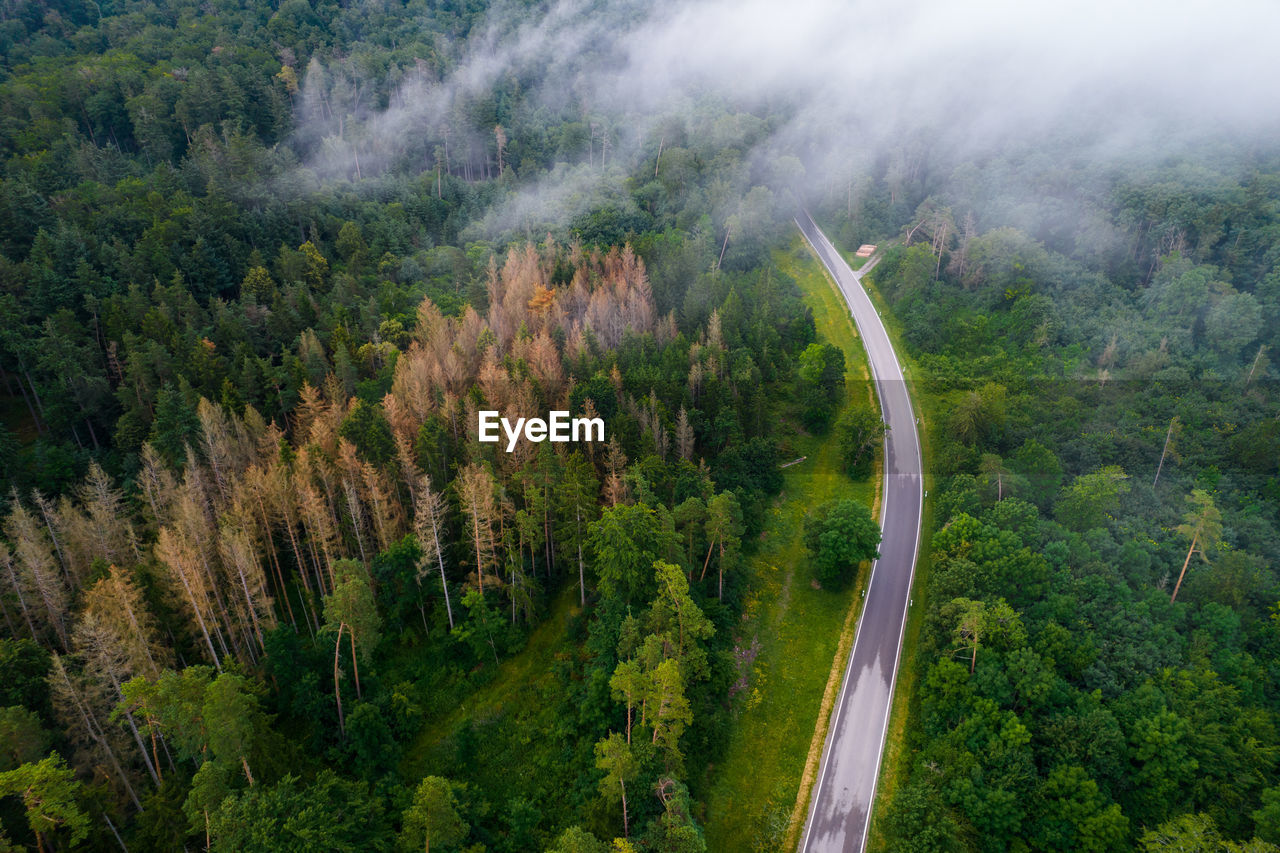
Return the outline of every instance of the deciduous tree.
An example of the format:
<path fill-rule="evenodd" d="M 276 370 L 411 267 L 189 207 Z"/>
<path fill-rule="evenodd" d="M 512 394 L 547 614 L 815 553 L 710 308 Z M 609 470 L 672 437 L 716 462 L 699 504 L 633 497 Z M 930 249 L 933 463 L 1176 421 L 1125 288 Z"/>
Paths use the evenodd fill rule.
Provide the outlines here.
<path fill-rule="evenodd" d="M 88 833 L 89 819 L 76 801 L 82 785 L 57 755 L 32 764 L 27 764 L 0 774 L 0 796 L 16 796 L 21 799 L 29 826 L 36 838 L 38 850 L 44 853 L 46 837 L 56 833 L 63 834 L 73 846 L 85 839 Z"/>
<path fill-rule="evenodd" d="M 840 585 L 851 581 L 860 562 L 877 558 L 881 532 L 865 506 L 851 499 L 838 499 L 822 505 L 805 519 L 804 542 L 814 562 L 817 578 L 825 585 Z"/>

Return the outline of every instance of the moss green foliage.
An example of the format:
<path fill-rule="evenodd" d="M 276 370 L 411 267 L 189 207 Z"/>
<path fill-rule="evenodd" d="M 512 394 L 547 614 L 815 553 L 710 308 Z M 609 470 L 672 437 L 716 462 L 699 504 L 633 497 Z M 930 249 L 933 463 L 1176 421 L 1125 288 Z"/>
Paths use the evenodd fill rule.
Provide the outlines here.
<path fill-rule="evenodd" d="M 848 498 L 829 502 L 818 507 L 805 520 L 804 541 L 813 561 L 818 580 L 826 586 L 842 586 L 852 581 L 859 565 L 864 561 L 874 560 L 878 555 L 877 547 L 880 539 L 880 529 L 866 506 Z"/>
<path fill-rule="evenodd" d="M 404 811 L 402 818 L 404 827 L 398 839 L 399 848 L 406 851 L 429 850 L 433 844 L 439 849 L 456 845 L 465 838 L 468 827 L 459 815 L 457 803 L 452 784 L 442 777 L 425 777 L 415 790 L 412 804 Z"/>
<path fill-rule="evenodd" d="M 41 848 L 51 840 L 64 838 L 72 845 L 78 844 L 88 836 L 89 820 L 76 799 L 82 785 L 58 755 L 54 755 L 33 763 L 26 763 L 0 774 L 0 796 L 19 798 L 25 813 L 27 826 Z"/>

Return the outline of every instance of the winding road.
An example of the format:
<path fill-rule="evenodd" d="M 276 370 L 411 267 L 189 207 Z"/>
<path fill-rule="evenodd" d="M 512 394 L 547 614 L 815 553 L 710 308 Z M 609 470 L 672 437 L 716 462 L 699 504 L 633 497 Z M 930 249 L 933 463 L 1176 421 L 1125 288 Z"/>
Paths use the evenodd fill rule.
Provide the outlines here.
<path fill-rule="evenodd" d="M 916 419 L 903 375 L 888 334 L 860 279 L 874 264 L 874 260 L 855 273 L 804 210 L 796 218 L 797 225 L 839 287 L 850 308 L 866 350 L 885 422 L 889 428 L 885 437 L 880 556 L 873 566 L 863 609 L 837 703 L 832 716 L 800 848 L 803 853 L 864 851 L 881 761 L 921 532 L 923 491 L 922 462 Z"/>

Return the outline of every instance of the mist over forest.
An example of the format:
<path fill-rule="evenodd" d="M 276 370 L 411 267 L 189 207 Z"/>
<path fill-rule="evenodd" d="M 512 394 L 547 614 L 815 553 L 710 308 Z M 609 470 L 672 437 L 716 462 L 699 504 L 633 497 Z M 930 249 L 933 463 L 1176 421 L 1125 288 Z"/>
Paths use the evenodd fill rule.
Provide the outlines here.
<path fill-rule="evenodd" d="M 923 435 L 929 496 L 896 706 L 867 849 L 930 851 L 1280 850 L 1280 83 L 1276 3 L 758 2 L 559 2 L 248 0 L 23 0 L 0 12 L 0 849 L 127 850 L 760 851 L 795 849 L 811 792 L 805 754 L 823 743 L 823 697 L 876 553 L 884 429 L 859 338 L 792 218 L 806 208 L 843 253 L 878 245 L 868 285 L 905 367 Z M 530 418 L 555 410 L 605 421 L 606 442 L 487 444 L 476 435 L 480 410 Z"/>

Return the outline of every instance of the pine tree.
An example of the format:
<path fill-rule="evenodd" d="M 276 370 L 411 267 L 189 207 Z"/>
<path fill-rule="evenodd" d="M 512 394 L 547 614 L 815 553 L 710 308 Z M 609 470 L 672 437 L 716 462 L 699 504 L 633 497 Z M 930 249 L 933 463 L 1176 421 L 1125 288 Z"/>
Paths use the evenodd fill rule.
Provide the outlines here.
<path fill-rule="evenodd" d="M 173 497 L 177 490 L 176 480 L 161 456 L 150 442 L 142 444 L 140 456 L 141 468 L 138 474 L 138 483 L 146 497 L 152 514 L 152 521 L 157 527 L 171 519 L 170 509 Z"/>
<path fill-rule="evenodd" d="M 5 543 L 0 542 L 0 572 L 3 572 L 4 580 L 8 582 L 18 603 L 24 622 L 33 640 L 38 639 L 39 633 L 27 603 L 28 587 L 20 577 L 15 565 L 11 552 Z"/>
<path fill-rule="evenodd" d="M 155 547 L 156 557 L 169 571 L 171 577 L 182 591 L 182 597 L 194 626 L 203 638 L 212 662 L 221 672 L 221 662 L 213 642 L 211 631 L 215 623 L 216 616 L 209 592 L 206 574 L 200 570 L 196 554 L 183 537 L 167 527 L 161 527 Z"/>
<path fill-rule="evenodd" d="M 500 519 L 493 476 L 487 467 L 477 463 L 471 463 L 464 468 L 455 483 L 461 504 L 468 523 L 469 537 L 472 547 L 479 591 L 483 593 L 485 568 L 493 569 L 497 563 L 495 526 Z"/>
<path fill-rule="evenodd" d="M 332 565 L 335 559 L 336 533 L 329 507 L 321 493 L 312 483 L 307 475 L 309 467 L 308 456 L 304 450 L 299 453 L 298 466 L 295 470 L 293 480 L 299 514 L 307 535 L 307 542 L 323 593 L 324 581 L 328 579 L 328 588 L 332 589 L 334 581 Z"/>
<path fill-rule="evenodd" d="M 386 551 L 402 534 L 404 520 L 401 505 L 395 497 L 383 473 L 369 463 L 361 463 L 360 472 L 369 506 L 370 515 L 380 551 Z"/>
<path fill-rule="evenodd" d="M 741 516 L 741 511 L 734 493 L 725 491 L 715 496 L 707 502 L 706 537 L 710 544 L 699 581 L 705 577 L 706 570 L 713 551 L 718 551 L 718 599 L 723 601 L 723 581 L 725 569 L 735 567 L 743 530 Z"/>
<path fill-rule="evenodd" d="M 170 664 L 169 651 L 162 642 L 159 627 L 148 607 L 138 586 L 123 569 L 113 565 L 108 573 L 85 592 L 83 613 L 93 615 L 100 621 L 110 626 L 133 674 L 156 678 L 163 667 Z"/>
<path fill-rule="evenodd" d="M 381 624 L 369 578 L 364 566 L 351 560 L 341 560 L 334 565 L 337 582 L 333 593 L 325 598 L 324 605 L 325 630 L 336 632 L 334 666 L 335 694 L 338 703 L 340 723 L 345 731 L 341 706 L 339 658 L 342 648 L 342 639 L 345 631 L 350 644 L 354 678 L 358 697 L 360 693 L 359 662 L 368 664 L 381 636 Z"/>
<path fill-rule="evenodd" d="M 682 756 L 677 743 L 685 729 L 692 721 L 692 712 L 685 694 L 685 686 L 679 660 L 667 659 L 654 668 L 650 674 L 654 707 L 652 743 L 664 747 L 669 767 L 679 764 Z"/>
<path fill-rule="evenodd" d="M 142 807 L 130 780 L 119 760 L 121 746 L 117 741 L 120 731 L 113 727 L 104 729 L 103 724 L 111 706 L 111 698 L 100 690 L 94 690 L 68 671 L 61 656 L 54 654 L 51 658 L 50 672 L 48 678 L 50 697 L 55 714 L 64 727 L 70 741 L 77 750 L 75 764 L 82 768 L 95 768 L 110 767 L 109 777 L 124 790 L 137 808 L 141 811 Z"/>
<path fill-rule="evenodd" d="M 610 439 L 608 452 L 605 463 L 607 472 L 604 490 L 606 502 L 610 506 L 616 506 L 630 501 L 630 493 L 623 475 L 628 460 L 615 435 Z"/>
<path fill-rule="evenodd" d="M 68 557 L 63 548 L 59 530 L 61 525 L 57 509 L 53 502 L 44 496 L 37 490 L 32 490 L 32 498 L 46 529 L 68 583 L 74 586 L 75 582 L 71 573 Z"/>
<path fill-rule="evenodd" d="M 1188 552 L 1171 597 L 1171 602 L 1175 601 L 1193 554 L 1199 552 L 1202 560 L 1207 563 L 1206 551 L 1218 545 L 1222 535 L 1221 513 L 1215 507 L 1212 497 L 1204 490 L 1196 489 L 1186 498 L 1190 508 L 1184 517 L 1184 521 L 1177 529 L 1178 533 L 1190 541 Z"/>
<path fill-rule="evenodd" d="M 18 582 L 25 594 L 25 600 L 32 605 L 31 612 L 40 628 L 42 637 L 52 633 L 63 650 L 68 649 L 68 631 L 66 622 L 69 600 L 69 593 L 43 527 L 18 501 L 15 493 L 10 513 L 3 526 L 13 546 Z"/>
<path fill-rule="evenodd" d="M 249 635 L 247 645 L 251 650 L 254 645 L 261 651 L 265 651 L 263 632 L 274 628 L 275 618 L 271 599 L 268 594 L 266 577 L 252 537 L 247 531 L 242 519 L 229 513 L 219 532 L 219 547 L 222 563 L 238 593 L 233 599 L 238 603 L 231 611 L 238 615 L 242 627 Z"/>
<path fill-rule="evenodd" d="M 593 468 L 581 454 L 576 451 L 567 457 L 555 496 L 557 515 L 560 520 L 558 538 L 561 545 L 577 563 L 580 589 L 580 605 L 585 607 L 585 566 L 584 549 L 588 534 L 588 526 L 598 515 L 598 503 L 599 487 Z"/>
<path fill-rule="evenodd" d="M 437 848 L 457 846 L 465 839 L 469 827 L 458 813 L 458 805 L 452 784 L 444 778 L 429 775 L 421 781 L 415 790 L 412 803 L 405 809 L 403 816 L 403 828 L 400 838 L 401 846 L 407 850 L 422 850 L 426 853 L 430 853 L 432 842 L 436 842 Z"/>
<path fill-rule="evenodd" d="M 109 703 L 114 704 L 123 699 L 122 685 L 137 674 L 133 669 L 122 638 L 110 620 L 101 618 L 95 610 L 85 610 L 77 623 L 73 638 L 76 653 L 83 662 L 85 677 L 98 685 L 100 692 L 110 696 Z M 160 782 L 158 770 L 144 744 L 132 714 L 127 711 L 123 715 L 154 784 L 158 786 Z"/>
<path fill-rule="evenodd" d="M 626 795 L 626 782 L 634 778 L 638 770 L 637 763 L 628 744 L 619 733 L 611 733 L 609 736 L 595 745 L 596 766 L 605 773 L 600 782 L 600 791 L 612 799 L 616 789 L 621 800 L 624 825 L 624 836 L 629 838 L 629 819 Z"/>
<path fill-rule="evenodd" d="M 223 409 L 202 396 L 197 403 L 197 416 L 201 426 L 200 441 L 205 461 L 212 475 L 213 485 L 222 503 L 230 499 L 232 473 L 239 467 L 238 452 L 231 425 Z"/>
<path fill-rule="evenodd" d="M 637 661 L 628 659 L 619 662 L 610 680 L 611 691 L 614 699 L 625 702 L 627 714 L 626 743 L 630 746 L 633 723 L 633 712 L 651 690 L 649 678 Z"/>
<path fill-rule="evenodd" d="M 691 461 L 693 457 L 695 446 L 695 435 L 685 407 L 681 406 L 677 417 L 676 430 L 676 440 L 677 452 L 682 460 Z"/>
<path fill-rule="evenodd" d="M 249 690 L 249 682 L 239 674 L 223 673 L 213 680 L 204 691 L 202 713 L 209 749 L 213 759 L 224 764 L 239 764 L 250 786 L 256 784 L 247 758 L 259 731 L 267 726 L 265 716 L 260 709 L 257 697 Z"/>
<path fill-rule="evenodd" d="M 271 511 L 269 507 L 271 486 L 269 473 L 257 464 L 249 466 L 241 482 L 241 493 L 236 500 L 243 500 L 247 505 L 245 512 L 253 517 L 259 541 L 266 553 L 275 578 L 278 598 L 283 601 L 290 625 L 296 630 L 297 624 L 280 560 L 280 555 L 275 543 Z M 300 570 L 305 572 L 305 567 L 300 565 Z"/>
<path fill-rule="evenodd" d="M 443 535 L 445 502 L 441 494 L 433 490 L 429 475 L 424 474 L 418 477 L 414 495 L 415 509 L 414 520 L 415 534 L 423 553 L 416 578 L 419 585 L 433 562 L 438 568 L 451 632 L 455 628 L 444 558 L 445 541 Z"/>
<path fill-rule="evenodd" d="M 93 551 L 95 557 L 99 557 L 110 563 L 117 563 L 139 559 L 131 516 L 126 504 L 123 492 L 114 486 L 110 478 L 95 460 L 90 463 L 87 475 L 76 493 L 81 503 L 96 546 Z"/>
<path fill-rule="evenodd" d="M 366 524 L 359 492 L 359 484 L 361 476 L 360 465 L 354 446 L 347 439 L 343 438 L 339 440 L 339 461 L 341 472 L 341 483 L 348 513 L 362 562 L 368 565 L 370 558 L 365 549 L 363 531 Z"/>

